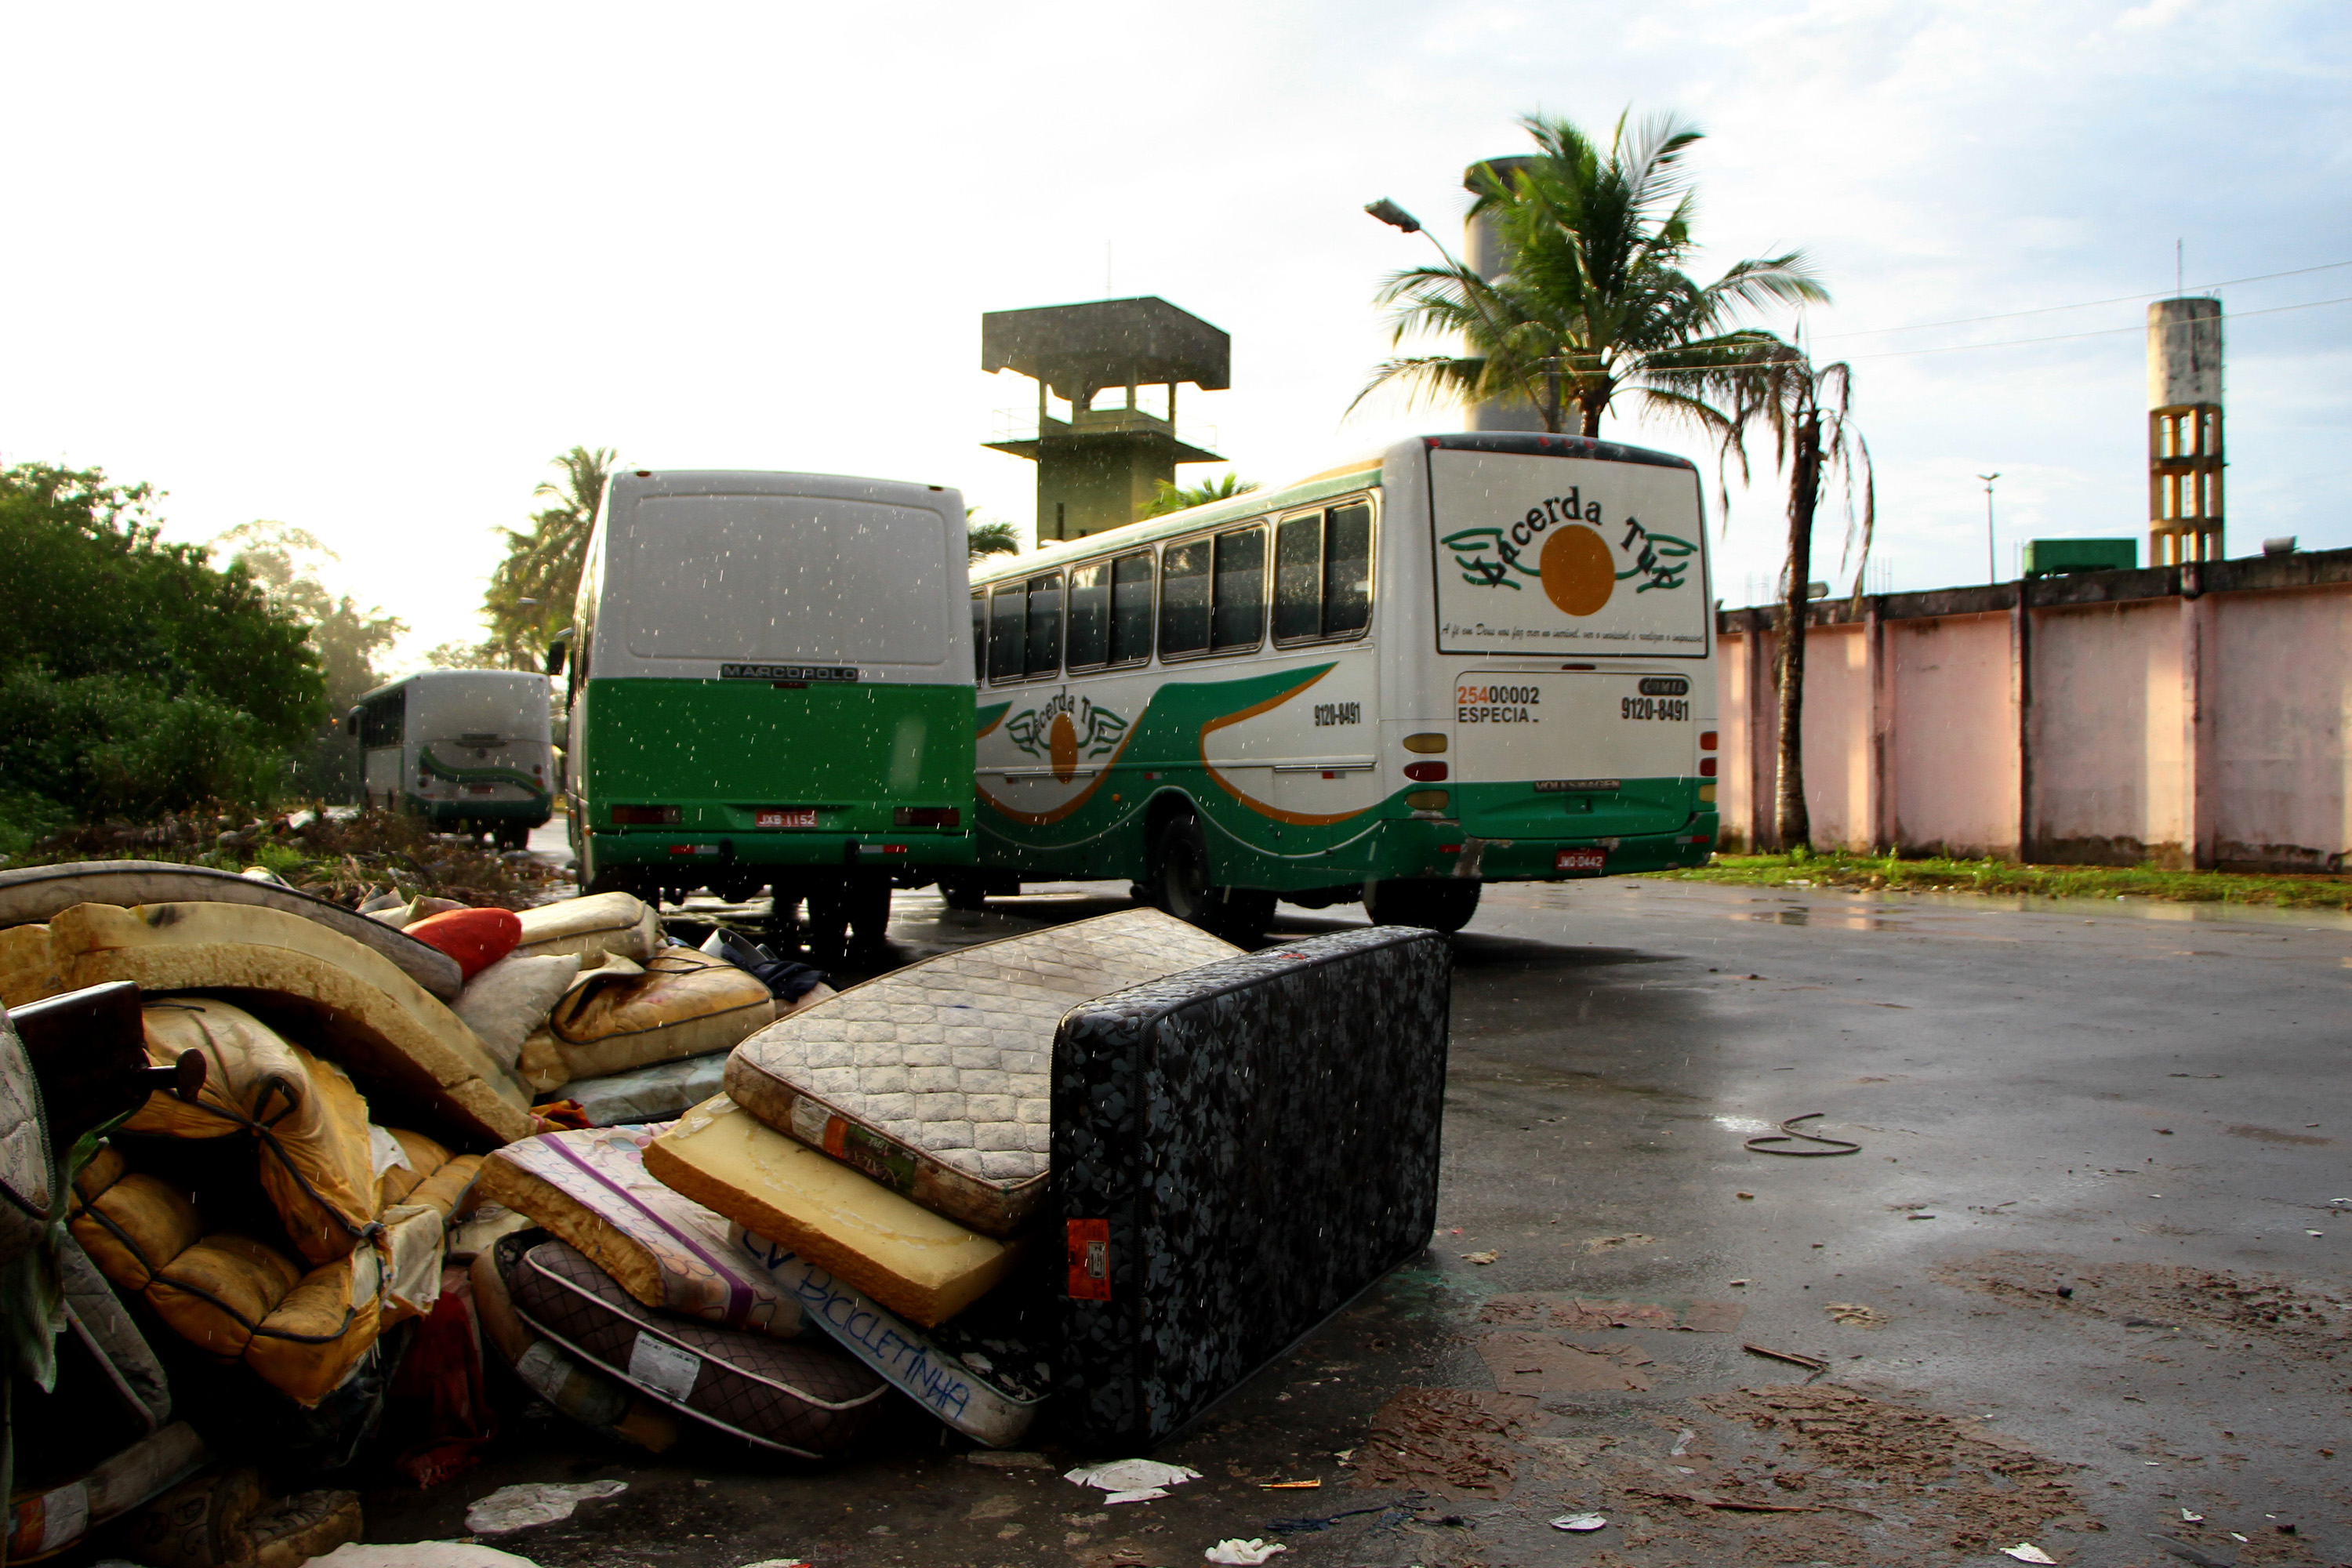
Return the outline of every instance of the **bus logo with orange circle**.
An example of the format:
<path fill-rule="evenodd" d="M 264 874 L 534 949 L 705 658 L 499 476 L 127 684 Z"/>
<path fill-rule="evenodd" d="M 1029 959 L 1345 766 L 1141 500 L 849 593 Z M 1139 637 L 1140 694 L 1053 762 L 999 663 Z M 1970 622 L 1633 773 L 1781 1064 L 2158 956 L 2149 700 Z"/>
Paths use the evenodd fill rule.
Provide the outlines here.
<path fill-rule="evenodd" d="M 1604 522 L 1601 502 L 1584 500 L 1575 487 L 1562 496 L 1547 497 L 1509 525 L 1464 529 L 1446 535 L 1442 542 L 1467 583 L 1490 588 L 1522 590 L 1522 577 L 1535 579 L 1548 599 L 1563 614 L 1573 618 L 1590 617 L 1610 604 L 1618 584 L 1632 581 L 1634 594 L 1681 589 L 1698 547 L 1692 542 L 1653 531 L 1630 515 L 1614 523 Z"/>

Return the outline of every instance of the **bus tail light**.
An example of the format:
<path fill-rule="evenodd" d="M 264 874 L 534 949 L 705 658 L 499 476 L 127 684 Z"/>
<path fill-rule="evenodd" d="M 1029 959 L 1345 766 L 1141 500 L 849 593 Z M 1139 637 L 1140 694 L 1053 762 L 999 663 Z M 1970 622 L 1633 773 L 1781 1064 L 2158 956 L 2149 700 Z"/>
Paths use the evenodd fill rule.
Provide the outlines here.
<path fill-rule="evenodd" d="M 1714 751 L 1717 749 L 1718 736 L 1717 731 L 1701 731 L 1699 738 L 1699 749 L 1703 751 Z"/>
<path fill-rule="evenodd" d="M 1445 781 L 1448 776 L 1448 764 L 1442 762 L 1423 762 L 1405 765 L 1403 774 L 1407 779 L 1420 783 L 1434 783 Z"/>
<path fill-rule="evenodd" d="M 894 826 L 899 827 L 939 828 L 956 828 L 961 826 L 961 810 L 954 807 L 902 807 L 894 808 Z"/>
<path fill-rule="evenodd" d="M 1717 759 L 1710 756 L 1700 759 L 1698 766 L 1699 776 L 1706 778 L 1716 777 L 1717 771 Z"/>
<path fill-rule="evenodd" d="M 616 805 L 611 809 L 611 819 L 614 826 L 674 826 L 681 823 L 681 809 L 674 805 Z"/>
<path fill-rule="evenodd" d="M 1442 812 L 1446 809 L 1450 799 L 1450 792 L 1444 790 L 1418 790 L 1407 793 L 1403 799 L 1408 807 L 1416 812 Z"/>
<path fill-rule="evenodd" d="M 1434 754 L 1445 752 L 1448 746 L 1448 736 L 1442 732 L 1422 732 L 1405 736 L 1402 743 L 1407 751 L 1417 753 Z"/>

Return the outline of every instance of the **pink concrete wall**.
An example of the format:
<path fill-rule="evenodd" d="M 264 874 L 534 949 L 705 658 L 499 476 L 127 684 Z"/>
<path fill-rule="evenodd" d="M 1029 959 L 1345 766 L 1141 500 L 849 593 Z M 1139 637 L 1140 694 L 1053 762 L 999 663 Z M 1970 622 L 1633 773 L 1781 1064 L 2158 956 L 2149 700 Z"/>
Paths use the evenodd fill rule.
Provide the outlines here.
<path fill-rule="evenodd" d="M 1888 622 L 1884 628 L 1885 656 L 1891 662 L 1893 722 L 1890 727 L 1889 764 L 1895 785 L 1895 840 L 1907 848 L 1966 857 L 2015 855 L 2019 843 L 2019 727 L 2011 692 L 2011 617 L 1996 614 Z"/>
<path fill-rule="evenodd" d="M 2037 612 L 2032 631 L 2032 763 L 2035 858 L 2079 863 L 2135 864 L 2148 858 L 2171 866 L 2185 864 L 2187 764 L 2180 601 L 2161 599 Z"/>
<path fill-rule="evenodd" d="M 2025 626 L 2008 610 L 1881 622 L 1845 623 L 1810 629 L 1805 732 L 1808 802 L 1816 846 L 1876 849 L 1887 837 L 1900 851 L 2081 862 L 2221 865 L 2266 869 L 2342 868 L 2352 835 L 2352 583 L 2035 608 Z M 1744 627 L 1736 617 L 1720 637 L 1722 763 L 1718 800 L 1727 840 L 1770 829 L 1774 694 L 1755 689 Z"/>
<path fill-rule="evenodd" d="M 2213 763 L 2206 784 L 2211 795 L 2210 855 L 2217 863 L 2325 867 L 2352 844 L 2345 751 L 2347 709 L 2352 707 L 2352 595 L 2339 590 L 2212 595 L 2212 633 L 2204 705 Z"/>

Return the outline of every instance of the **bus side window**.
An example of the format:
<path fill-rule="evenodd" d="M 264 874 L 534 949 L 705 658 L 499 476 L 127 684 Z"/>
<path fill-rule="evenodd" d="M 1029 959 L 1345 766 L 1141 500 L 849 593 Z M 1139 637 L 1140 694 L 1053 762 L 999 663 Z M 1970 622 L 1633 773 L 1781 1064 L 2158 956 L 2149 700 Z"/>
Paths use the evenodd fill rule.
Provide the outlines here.
<path fill-rule="evenodd" d="M 1152 652 L 1154 560 L 1150 551 L 1121 556 L 1113 564 L 1112 616 L 1108 661 L 1114 664 L 1138 663 L 1148 659 Z"/>
<path fill-rule="evenodd" d="M 1213 630 L 1213 647 L 1218 650 L 1255 648 L 1262 640 L 1265 614 L 1265 529 L 1258 527 L 1227 532 L 1216 538 Z"/>
<path fill-rule="evenodd" d="M 1328 514 L 1324 538 L 1321 632 L 1326 637 L 1360 633 L 1369 624 L 1371 576 L 1371 512 L 1369 505 L 1360 503 L 1334 508 Z"/>
<path fill-rule="evenodd" d="M 1062 578 L 1057 574 L 1029 579 L 1027 588 L 1025 673 L 1031 676 L 1058 672 L 1061 663 L 1062 605 Z"/>
<path fill-rule="evenodd" d="M 976 681 L 987 674 L 987 647 L 988 627 L 987 600 L 984 594 L 974 593 L 971 604 L 973 668 Z"/>
<path fill-rule="evenodd" d="M 1211 542 L 1205 538 L 1167 547 L 1164 551 L 1160 622 L 1160 651 L 1162 658 L 1205 651 L 1210 644 L 1210 579 Z"/>
<path fill-rule="evenodd" d="M 1018 679 L 1023 672 L 1025 630 L 1025 584 L 1018 581 L 995 587 L 992 598 L 987 673 L 992 682 Z"/>
<path fill-rule="evenodd" d="M 1318 512 L 1282 521 L 1276 533 L 1273 636 L 1277 643 L 1318 637 L 1322 631 L 1320 610 L 1322 573 L 1323 514 Z"/>
<path fill-rule="evenodd" d="M 1069 591 L 1066 662 L 1072 672 L 1098 667 L 1108 660 L 1110 634 L 1111 564 L 1107 560 L 1073 569 L 1069 575 Z"/>

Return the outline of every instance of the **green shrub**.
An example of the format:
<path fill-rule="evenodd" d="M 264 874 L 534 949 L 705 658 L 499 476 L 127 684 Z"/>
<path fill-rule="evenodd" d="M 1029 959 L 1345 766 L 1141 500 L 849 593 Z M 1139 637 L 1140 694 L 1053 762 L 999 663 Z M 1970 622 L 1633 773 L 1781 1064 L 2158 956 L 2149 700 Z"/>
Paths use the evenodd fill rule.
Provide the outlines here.
<path fill-rule="evenodd" d="M 156 681 L 111 674 L 61 679 L 34 668 L 0 675 L 0 792 L 42 796 L 88 821 L 117 816 L 137 819 L 215 800 L 258 807 L 277 798 L 285 755 L 259 719 L 194 693 L 174 696 Z"/>

